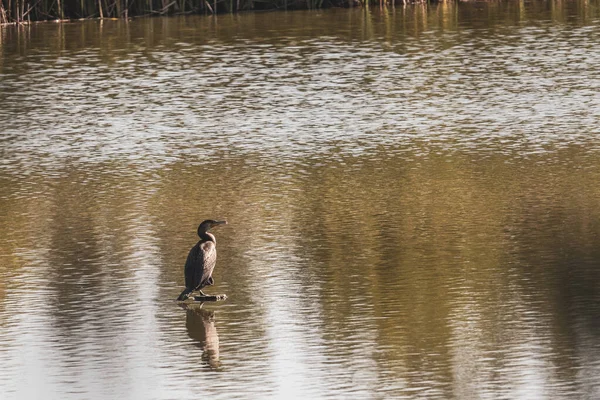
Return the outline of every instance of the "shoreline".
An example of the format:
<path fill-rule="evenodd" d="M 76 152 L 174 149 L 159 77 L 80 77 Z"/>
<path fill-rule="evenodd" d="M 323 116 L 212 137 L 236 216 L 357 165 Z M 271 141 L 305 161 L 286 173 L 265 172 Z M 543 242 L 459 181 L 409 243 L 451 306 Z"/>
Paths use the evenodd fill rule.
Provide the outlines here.
<path fill-rule="evenodd" d="M 145 6 L 150 3 L 141 4 L 141 0 L 103 0 L 94 0 L 87 4 L 93 6 L 102 5 L 101 8 L 96 7 L 93 13 L 85 17 L 78 16 L 84 3 L 64 2 L 75 7 L 58 10 L 50 9 L 46 10 L 38 9 L 40 2 L 26 10 L 14 10 L 15 5 L 6 0 L 0 0 L 0 26 L 19 26 L 32 25 L 40 23 L 67 23 L 94 20 L 106 21 L 128 21 L 138 18 L 149 18 L 161 16 L 206 15 L 241 14 L 246 13 L 309 10 L 320 10 L 336 8 L 379 8 L 383 9 L 415 5 L 446 3 L 476 2 L 489 3 L 497 0 L 402 0 L 305 0 L 301 1 L 275 0 L 271 3 L 264 3 L 253 0 L 196 0 L 196 6 L 189 10 L 185 10 L 185 4 L 190 3 L 183 0 L 175 0 L 158 10 L 135 7 Z M 33 13 L 44 15 L 49 18 L 30 18 Z M 5 3 L 13 4 L 10 13 Z M 57 11 L 58 15 L 53 15 L 52 13 Z M 125 3 L 118 7 L 121 2 Z"/>

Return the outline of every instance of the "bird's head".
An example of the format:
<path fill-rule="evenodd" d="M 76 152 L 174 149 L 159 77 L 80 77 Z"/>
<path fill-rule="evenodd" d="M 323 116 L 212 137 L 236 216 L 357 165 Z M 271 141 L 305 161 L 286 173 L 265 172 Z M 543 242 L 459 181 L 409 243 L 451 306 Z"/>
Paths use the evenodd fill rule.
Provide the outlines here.
<path fill-rule="evenodd" d="M 221 225 L 227 224 L 227 221 L 205 220 L 199 225 L 198 230 L 198 235 L 201 236 L 201 234 L 208 232 L 210 229 L 216 226 Z"/>

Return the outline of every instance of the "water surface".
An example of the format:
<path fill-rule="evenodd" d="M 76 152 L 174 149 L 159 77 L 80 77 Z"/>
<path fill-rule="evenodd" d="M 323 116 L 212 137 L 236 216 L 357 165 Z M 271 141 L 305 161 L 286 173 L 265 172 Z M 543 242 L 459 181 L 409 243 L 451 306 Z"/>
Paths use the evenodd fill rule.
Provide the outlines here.
<path fill-rule="evenodd" d="M 275 13 L 84 22 L 1 28 L 0 41 L 0 395 L 1 399 L 113 399 L 264 398 L 591 399 L 600 397 L 600 15 L 597 1 L 410 6 L 406 8 Z M 183 309 L 173 301 L 183 288 L 183 264 L 200 220 L 225 217 L 230 224 L 215 230 L 220 254 L 210 293 L 228 293 L 228 301 Z"/>

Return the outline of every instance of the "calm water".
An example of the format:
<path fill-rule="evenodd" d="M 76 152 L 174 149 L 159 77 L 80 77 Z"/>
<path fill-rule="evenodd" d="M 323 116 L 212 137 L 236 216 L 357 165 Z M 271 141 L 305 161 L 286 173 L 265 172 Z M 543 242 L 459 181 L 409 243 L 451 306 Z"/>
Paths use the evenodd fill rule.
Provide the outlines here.
<path fill-rule="evenodd" d="M 0 399 L 231 399 L 236 398 L 301 399 L 600 399 L 600 6 L 596 0 L 418 6 L 390 9 L 248 14 L 236 16 L 165 18 L 5 27 L 0 32 Z M 227 293 L 228 301 L 183 309 L 173 301 L 183 288 L 183 265 L 200 220 L 225 217 L 230 225 L 215 230 L 220 254 L 210 293 Z"/>

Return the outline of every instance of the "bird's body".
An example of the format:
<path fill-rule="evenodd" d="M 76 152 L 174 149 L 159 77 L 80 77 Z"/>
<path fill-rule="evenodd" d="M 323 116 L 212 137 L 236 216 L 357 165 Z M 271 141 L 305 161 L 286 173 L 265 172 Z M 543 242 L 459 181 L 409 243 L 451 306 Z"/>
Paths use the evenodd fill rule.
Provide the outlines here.
<path fill-rule="evenodd" d="M 200 224 L 198 231 L 199 241 L 189 252 L 184 268 L 185 282 L 186 287 L 178 298 L 179 301 L 186 300 L 192 292 L 198 291 L 202 294 L 201 288 L 214 284 L 212 276 L 213 271 L 216 264 L 217 255 L 216 246 L 216 240 L 215 236 L 207 232 L 211 227 L 227 223 L 223 221 L 206 220 Z"/>

